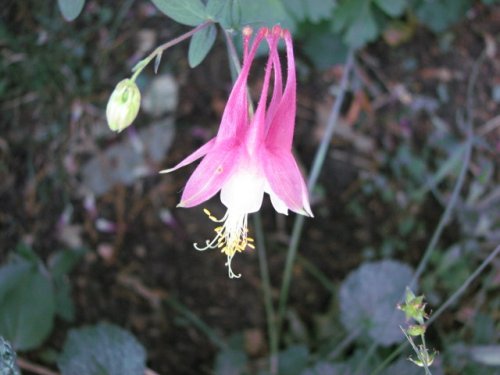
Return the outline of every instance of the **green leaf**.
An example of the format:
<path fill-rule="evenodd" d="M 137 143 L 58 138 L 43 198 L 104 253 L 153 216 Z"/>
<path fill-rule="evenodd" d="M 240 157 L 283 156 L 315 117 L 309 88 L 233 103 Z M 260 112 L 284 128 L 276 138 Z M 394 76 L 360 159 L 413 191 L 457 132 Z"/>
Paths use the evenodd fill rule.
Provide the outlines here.
<path fill-rule="evenodd" d="M 292 33 L 295 29 L 295 22 L 291 16 L 287 13 L 283 4 L 280 0 L 244 0 L 240 2 L 241 6 L 241 17 L 242 15 L 241 24 L 244 25 L 249 25 L 256 28 L 264 26 L 271 27 L 279 23 L 283 27 L 289 29 Z"/>
<path fill-rule="evenodd" d="M 55 310 L 56 314 L 66 321 L 71 323 L 74 319 L 75 312 L 74 305 L 72 300 L 71 291 L 71 285 L 67 279 L 62 278 L 54 279 L 55 299 Z"/>
<path fill-rule="evenodd" d="M 362 8 L 361 11 L 354 21 L 348 28 L 344 37 L 344 41 L 350 46 L 354 48 L 360 48 L 369 42 L 374 40 L 378 37 L 379 30 L 373 15 L 370 7 L 368 6 Z"/>
<path fill-rule="evenodd" d="M 408 0 L 374 0 L 374 3 L 384 12 L 388 15 L 393 17 L 397 17 L 401 15 L 402 15 L 408 4 Z"/>
<path fill-rule="evenodd" d="M 0 334 L 9 340 L 16 350 L 27 350 L 36 348 L 45 340 L 52 330 L 55 309 L 53 285 L 47 276 L 41 273 L 41 268 L 33 265 L 28 267 L 16 264 L 11 264 L 0 268 L 0 280 L 6 281 L 6 285 L 2 285 L 0 295 Z M 16 270 L 15 275 L 12 270 Z"/>
<path fill-rule="evenodd" d="M 424 186 L 414 193 L 414 199 L 420 199 L 426 193 L 437 186 L 459 166 L 460 166 L 466 149 L 465 144 L 462 144 L 457 146 L 451 155 L 449 155 L 448 159 L 444 161 L 435 174 L 429 177 L 426 182 Z"/>
<path fill-rule="evenodd" d="M 36 254 L 31 247 L 25 244 L 19 244 L 16 248 L 14 253 L 14 257 L 19 259 L 19 258 L 28 262 L 34 265 L 39 263 L 40 259 Z"/>
<path fill-rule="evenodd" d="M 25 274 L 30 272 L 35 265 L 23 260 L 19 261 L 19 260 L 8 264 L 0 268 L 0 301 L 5 297 L 7 293 L 11 290 L 17 286 L 22 279 Z M 1 309 L 0 312 L 1 315 Z"/>
<path fill-rule="evenodd" d="M 298 375 L 306 369 L 308 361 L 309 352 L 306 346 L 300 345 L 294 345 L 279 353 L 279 374 Z"/>
<path fill-rule="evenodd" d="M 228 349 L 223 351 L 218 354 L 215 363 L 215 367 L 214 371 L 215 375 L 238 375 L 242 374 L 246 366 L 247 362 L 247 357 L 244 351 L 232 349 Z"/>
<path fill-rule="evenodd" d="M 213 20 L 218 22 L 219 17 L 224 13 L 225 9 L 229 6 L 232 1 L 233 0 L 209 0 L 206 5 L 206 11 L 207 17 Z"/>
<path fill-rule="evenodd" d="M 48 265 L 51 273 L 55 278 L 60 277 L 68 274 L 80 260 L 83 255 L 85 254 L 86 250 L 82 248 L 76 249 L 67 249 L 58 251 L 52 254 L 48 260 Z"/>
<path fill-rule="evenodd" d="M 59 8 L 64 18 L 68 21 L 72 21 L 78 17 L 78 16 L 81 12 L 85 4 L 85 0 L 58 0 L 58 2 Z"/>
<path fill-rule="evenodd" d="M 213 24 L 199 31 L 192 36 L 189 47 L 188 56 L 188 61 L 191 68 L 198 66 L 204 59 L 212 47 L 215 41 L 217 33 L 217 28 Z"/>
<path fill-rule="evenodd" d="M 312 62 L 317 69 L 326 69 L 336 64 L 345 62 L 348 50 L 346 45 L 341 40 L 338 34 L 332 32 L 325 21 L 317 25 L 308 25 L 305 35 L 302 36 L 303 44 L 303 51 Z"/>
<path fill-rule="evenodd" d="M 344 0 L 339 3 L 335 9 L 332 21 L 332 30 L 335 32 L 339 32 L 345 29 L 355 20 L 358 15 L 360 9 L 365 6 L 369 6 L 366 0 Z"/>
<path fill-rule="evenodd" d="M 146 353 L 143 347 L 132 334 L 125 330 L 112 324 L 104 323 L 100 323 L 95 326 L 89 326 L 78 329 L 71 329 L 64 345 L 63 350 L 58 362 L 58 367 L 63 375 L 131 375 L 144 374 L 145 368 Z"/>
<path fill-rule="evenodd" d="M 343 41 L 349 46 L 353 48 L 358 48 L 362 47 L 367 43 L 376 39 L 380 31 L 375 19 L 371 5 L 371 0 L 343 0 L 335 9 L 333 18 L 332 29 L 335 32 L 343 32 Z"/>
<path fill-rule="evenodd" d="M 179 23 L 191 26 L 196 26 L 207 20 L 207 16 L 204 4 L 199 0 L 152 0 L 158 9 L 165 14 Z"/>
<path fill-rule="evenodd" d="M 313 23 L 317 23 L 322 20 L 327 19 L 331 17 L 331 13 L 335 6 L 335 2 L 332 0 L 285 0 L 286 8 L 293 17 L 298 21 L 303 21 L 308 20 Z"/>
<path fill-rule="evenodd" d="M 240 4 L 239 0 L 209 0 L 206 6 L 207 17 L 219 23 L 223 28 L 228 29 L 235 28 L 239 28 L 241 19 L 240 8 Z"/>
<path fill-rule="evenodd" d="M 471 6 L 471 0 L 436 0 L 432 1 L 422 1 L 419 5 L 416 10 L 417 17 L 434 32 L 441 32 L 460 19 Z"/>

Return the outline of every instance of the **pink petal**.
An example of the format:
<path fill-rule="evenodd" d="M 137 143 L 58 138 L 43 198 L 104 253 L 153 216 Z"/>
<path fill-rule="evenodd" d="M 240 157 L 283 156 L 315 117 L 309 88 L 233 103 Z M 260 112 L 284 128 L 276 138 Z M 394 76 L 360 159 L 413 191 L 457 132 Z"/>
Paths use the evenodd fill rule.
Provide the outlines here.
<path fill-rule="evenodd" d="M 254 39 L 253 44 L 249 52 L 245 54 L 244 64 L 227 101 L 217 136 L 219 140 L 230 139 L 236 137 L 241 137 L 247 129 L 248 123 L 248 108 L 247 81 L 251 65 L 255 56 L 257 49 L 265 35 L 265 32 L 261 30 Z M 249 35 L 244 34 L 245 43 L 248 43 Z"/>
<path fill-rule="evenodd" d="M 187 182 L 182 195 L 179 207 L 193 207 L 213 197 L 221 188 L 224 183 L 231 174 L 238 161 L 240 148 L 238 142 L 230 141 L 220 143 L 216 143 L 212 150 L 208 153 L 195 170 Z"/>
<path fill-rule="evenodd" d="M 292 41 L 290 34 L 287 30 L 284 30 L 284 35 L 287 52 L 287 79 L 285 89 L 274 116 L 271 121 L 266 139 L 266 144 L 273 148 L 283 148 L 287 150 L 291 150 L 295 124 L 296 102 L 296 78 L 294 57 Z"/>
<path fill-rule="evenodd" d="M 167 169 L 160 171 L 160 173 L 169 173 L 187 165 L 190 164 L 198 159 L 202 157 L 206 154 L 211 150 L 215 143 L 215 138 L 213 138 L 195 151 L 175 166 L 173 168 Z"/>
<path fill-rule="evenodd" d="M 265 175 L 270 187 L 275 195 L 284 202 L 289 209 L 297 213 L 312 217 L 313 215 L 310 206 L 308 196 L 307 189 L 300 171 L 293 156 L 289 151 L 282 149 L 273 149 L 263 148 L 261 158 Z"/>
<path fill-rule="evenodd" d="M 270 51 L 269 52 L 272 57 L 273 63 L 274 77 L 272 98 L 268 107 L 266 119 L 266 129 L 268 129 L 269 125 L 274 117 L 275 113 L 280 102 L 282 98 L 283 92 L 283 87 L 281 65 L 280 59 L 278 51 L 278 43 L 273 43 L 272 35 L 266 38 L 268 43 Z M 273 29 L 273 35 L 279 37 L 277 33 L 281 33 L 281 28 L 275 26 Z"/>
<path fill-rule="evenodd" d="M 265 133 L 266 129 L 265 125 L 266 119 L 266 108 L 270 79 L 273 66 L 273 57 L 271 53 L 269 55 L 266 66 L 264 81 L 262 87 L 259 101 L 245 142 L 247 146 L 247 150 L 252 154 L 261 147 L 264 141 Z M 276 36 L 271 40 L 271 44 L 270 46 L 271 50 L 276 48 L 277 40 Z"/>

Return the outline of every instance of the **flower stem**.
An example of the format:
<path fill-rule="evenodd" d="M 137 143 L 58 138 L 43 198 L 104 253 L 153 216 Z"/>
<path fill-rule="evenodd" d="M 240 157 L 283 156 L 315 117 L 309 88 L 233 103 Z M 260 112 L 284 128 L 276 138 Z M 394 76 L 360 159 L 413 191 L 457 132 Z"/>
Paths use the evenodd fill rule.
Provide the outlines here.
<path fill-rule="evenodd" d="M 325 159 L 333 134 L 335 130 L 341 107 L 348 87 L 348 83 L 354 60 L 354 53 L 351 49 L 348 54 L 343 73 L 340 85 L 340 89 L 327 122 L 325 133 L 317 150 L 309 177 L 308 182 L 308 186 L 309 192 L 313 190 L 315 186 Z M 297 215 L 295 220 L 287 255 L 284 274 L 280 292 L 278 314 L 278 342 L 285 314 L 292 274 L 292 272 L 296 257 L 304 222 L 304 215 Z"/>
<path fill-rule="evenodd" d="M 211 328 L 195 314 L 188 308 L 179 301 L 174 298 L 169 296 L 165 299 L 165 303 L 178 312 L 182 316 L 190 322 L 197 328 L 206 335 L 213 344 L 222 350 L 227 349 L 227 345 L 215 332 L 212 328 Z"/>
<path fill-rule="evenodd" d="M 138 62 L 132 69 L 134 73 L 131 78 L 133 82 L 137 77 L 148 64 L 155 58 L 163 53 L 167 49 L 189 38 L 197 32 L 207 27 L 214 22 L 210 20 L 207 20 L 189 31 L 159 46 L 151 53 L 145 58 Z"/>
<path fill-rule="evenodd" d="M 241 64 L 234 44 L 230 34 L 227 30 L 224 30 L 224 35 L 226 40 L 226 44 L 228 52 L 229 59 L 232 64 L 230 66 L 233 68 L 231 69 L 233 81 L 236 81 L 237 77 L 241 71 Z"/>
<path fill-rule="evenodd" d="M 481 264 L 467 279 L 447 300 L 436 312 L 432 314 L 432 315 L 427 322 L 427 328 L 432 323 L 452 304 L 463 294 L 468 287 L 483 271 L 496 257 L 500 255 L 500 245 L 498 245 Z M 389 363 L 401 353 L 405 349 L 409 342 L 406 341 L 401 344 L 370 374 L 373 375 L 378 375 L 381 371 L 385 369 Z"/>
<path fill-rule="evenodd" d="M 297 253 L 297 260 L 302 267 L 314 278 L 328 291 L 334 296 L 336 292 L 335 284 L 329 279 L 327 275 L 320 270 L 315 264 L 310 261 L 305 257 Z"/>
<path fill-rule="evenodd" d="M 494 260 L 496 256 L 500 255 L 500 246 L 499 244 L 481 264 L 469 277 L 462 285 L 459 289 L 456 290 L 448 299 L 430 318 L 427 322 L 428 326 L 433 322 L 457 299 L 463 294 L 468 287 L 481 273 L 486 267 L 490 263 Z"/>
<path fill-rule="evenodd" d="M 428 375 L 432 375 L 432 374 L 429 368 L 430 365 L 429 360 L 429 355 L 428 350 L 426 345 L 425 336 L 426 335 L 422 334 L 420 336 L 422 344 L 423 350 L 421 357 L 422 355 L 421 361 L 423 359 L 422 363 L 424 364 L 425 374 Z"/>
<path fill-rule="evenodd" d="M 278 341 L 277 328 L 275 318 L 275 312 L 272 299 L 270 278 L 269 273 L 265 243 L 260 214 L 258 212 L 253 215 L 257 249 L 259 261 L 259 265 L 262 283 L 262 289 L 264 300 L 268 332 L 270 351 L 270 374 L 274 375 L 277 374 L 278 368 Z"/>
<path fill-rule="evenodd" d="M 451 196 L 435 230 L 420 262 L 409 284 L 410 289 L 415 289 L 415 284 L 423 272 L 431 256 L 434 251 L 444 229 L 448 223 L 452 213 L 458 201 L 459 195 L 465 181 L 466 172 L 468 171 L 471 155 L 473 138 L 472 133 L 469 129 L 468 137 L 466 141 L 466 148 L 461 170 L 454 187 Z M 363 359 L 359 363 L 355 372 L 355 374 L 359 373 L 374 353 L 378 343 L 373 342 Z M 396 315 L 395 311 L 387 321 L 386 327 L 390 326 L 394 321 Z M 403 299 L 404 295 L 400 298 Z"/>
<path fill-rule="evenodd" d="M 416 282 L 424 271 L 431 256 L 434 251 L 444 229 L 448 223 L 452 213 L 458 200 L 459 194 L 465 182 L 466 173 L 468 169 L 471 158 L 474 134 L 473 127 L 473 93 L 478 74 L 479 68 L 485 56 L 484 52 L 476 61 L 469 79 L 467 89 L 466 127 L 467 137 L 465 141 L 465 151 L 461 169 L 450 198 L 435 230 L 413 277 L 409 285 L 410 289 L 414 289 Z M 356 369 L 355 374 L 359 373 L 374 353 L 378 344 L 374 342 L 369 348 L 366 355 L 359 363 Z M 394 319 L 395 314 L 394 312 L 386 325 L 389 326 Z M 404 294 L 401 298 L 403 300 Z"/>
<path fill-rule="evenodd" d="M 273 304 L 271 290 L 271 285 L 268 266 L 264 234 L 260 214 L 258 212 L 253 215 L 254 221 L 254 227 L 256 238 L 256 244 L 259 261 L 259 265 L 262 283 L 262 289 L 264 300 L 264 304 L 266 315 L 270 353 L 270 374 L 274 375 L 278 373 L 278 340 L 277 327 L 275 317 L 276 316 Z M 228 32 L 224 30 L 225 37 L 228 51 L 229 58 L 236 73 L 237 73 L 233 80 L 236 80 L 236 76 L 241 72 L 241 64 L 233 42 Z M 253 114 L 253 108 L 249 100 L 250 106 L 249 111 Z"/>

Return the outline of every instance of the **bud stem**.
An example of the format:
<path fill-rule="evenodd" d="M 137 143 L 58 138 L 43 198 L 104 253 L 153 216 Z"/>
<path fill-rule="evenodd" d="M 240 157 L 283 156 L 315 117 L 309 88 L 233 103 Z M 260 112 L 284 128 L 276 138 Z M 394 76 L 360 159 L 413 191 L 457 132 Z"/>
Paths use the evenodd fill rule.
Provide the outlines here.
<path fill-rule="evenodd" d="M 131 78 L 133 82 L 137 77 L 148 64 L 156 57 L 161 54 L 167 49 L 189 38 L 196 33 L 214 23 L 212 20 L 208 20 L 203 23 L 199 25 L 187 32 L 159 46 L 151 53 L 145 58 L 138 62 L 132 69 L 134 73 Z"/>

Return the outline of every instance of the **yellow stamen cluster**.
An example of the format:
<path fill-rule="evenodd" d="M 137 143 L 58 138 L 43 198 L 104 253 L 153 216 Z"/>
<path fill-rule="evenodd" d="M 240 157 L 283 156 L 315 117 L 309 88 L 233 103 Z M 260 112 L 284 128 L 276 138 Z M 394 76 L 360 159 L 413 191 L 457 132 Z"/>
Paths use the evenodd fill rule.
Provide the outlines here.
<path fill-rule="evenodd" d="M 241 274 L 235 274 L 231 268 L 231 260 L 237 252 L 242 252 L 248 247 L 254 250 L 254 239 L 248 236 L 247 219 L 247 213 L 235 213 L 230 210 L 228 210 L 222 219 L 218 219 L 210 213 L 209 209 L 204 209 L 204 212 L 210 220 L 216 223 L 225 223 L 214 229 L 216 236 L 211 240 L 207 240 L 204 247 L 199 247 L 197 243 L 193 244 L 195 248 L 200 251 L 217 248 L 221 249 L 221 252 L 226 254 L 228 258 L 226 265 L 228 267 L 229 277 L 232 278 L 237 278 L 241 277 Z"/>

